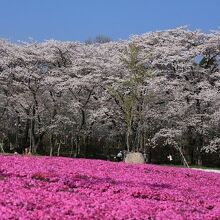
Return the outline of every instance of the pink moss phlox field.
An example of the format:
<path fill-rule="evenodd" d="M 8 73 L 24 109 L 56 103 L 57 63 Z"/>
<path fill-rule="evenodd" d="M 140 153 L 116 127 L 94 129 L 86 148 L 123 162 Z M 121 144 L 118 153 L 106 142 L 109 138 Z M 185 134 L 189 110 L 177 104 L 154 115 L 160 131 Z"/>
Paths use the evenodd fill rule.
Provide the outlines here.
<path fill-rule="evenodd" d="M 22 220 L 31 219 L 35 220 L 40 219 L 104 219 L 108 220 L 117 219 L 144 220 L 149 219 L 174 219 L 172 220 L 191 219 L 220 219 L 220 174 L 208 173 L 200 171 L 178 168 L 150 165 L 134 165 L 96 160 L 40 157 L 6 156 L 0 156 L 0 219 L 18 219 Z"/>

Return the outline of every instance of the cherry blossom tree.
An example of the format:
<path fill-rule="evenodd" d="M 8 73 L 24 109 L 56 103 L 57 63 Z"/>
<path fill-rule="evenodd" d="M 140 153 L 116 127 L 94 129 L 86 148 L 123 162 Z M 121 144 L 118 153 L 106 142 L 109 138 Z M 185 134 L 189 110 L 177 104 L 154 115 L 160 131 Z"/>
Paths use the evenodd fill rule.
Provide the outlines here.
<path fill-rule="evenodd" d="M 220 35 L 219 30 L 208 34 L 197 31 L 190 31 L 184 27 L 174 29 L 147 33 L 140 35 L 134 35 L 130 39 L 122 41 L 88 44 L 76 42 L 63 42 L 52 40 L 39 43 L 34 42 L 24 43 L 12 43 L 5 40 L 0 40 L 0 135 L 5 151 L 14 148 L 21 151 L 27 148 L 34 153 L 39 152 L 60 155 L 64 147 L 68 147 L 71 156 L 82 154 L 88 150 L 90 145 L 101 143 L 108 148 L 112 147 L 124 149 L 131 151 L 144 151 L 150 155 L 155 146 L 153 140 L 164 140 L 165 136 L 173 137 L 179 148 L 172 142 L 166 142 L 166 146 L 172 146 L 179 152 L 186 162 L 202 164 L 203 157 L 211 152 L 215 154 L 217 150 L 220 129 L 219 124 L 220 102 L 219 98 L 220 86 Z M 166 147 L 162 149 L 166 152 Z"/>

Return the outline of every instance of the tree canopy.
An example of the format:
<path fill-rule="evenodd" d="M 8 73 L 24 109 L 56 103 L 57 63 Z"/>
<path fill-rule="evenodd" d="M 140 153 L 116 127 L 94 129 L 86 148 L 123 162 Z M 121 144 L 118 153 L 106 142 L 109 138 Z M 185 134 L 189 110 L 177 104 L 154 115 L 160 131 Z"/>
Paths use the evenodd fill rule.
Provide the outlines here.
<path fill-rule="evenodd" d="M 142 151 L 149 154 L 158 147 L 167 151 L 171 145 L 178 146 L 192 163 L 201 163 L 203 153 L 219 155 L 220 121 L 219 95 L 220 83 L 220 32 L 215 32 L 208 34 L 197 31 L 190 31 L 184 28 L 171 29 L 173 30 L 153 32 L 132 36 L 129 40 L 94 44 L 85 44 L 77 42 L 63 42 L 52 40 L 41 43 L 36 42 L 15 44 L 4 40 L 0 40 L 0 136 L 6 148 L 24 149 L 31 146 L 32 152 L 48 152 L 47 146 L 50 146 L 51 154 L 62 145 L 68 146 L 71 153 L 80 154 L 81 146 L 99 145 L 106 149 L 111 147 L 127 149 L 131 151 Z"/>

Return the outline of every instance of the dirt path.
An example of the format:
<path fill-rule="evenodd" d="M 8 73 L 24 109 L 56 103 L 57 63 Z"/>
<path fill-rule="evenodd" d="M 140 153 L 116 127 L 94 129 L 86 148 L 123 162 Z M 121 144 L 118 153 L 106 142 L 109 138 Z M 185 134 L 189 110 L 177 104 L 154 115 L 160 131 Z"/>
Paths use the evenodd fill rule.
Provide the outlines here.
<path fill-rule="evenodd" d="M 208 172 L 220 173 L 220 170 L 210 169 L 205 169 L 195 168 L 191 168 L 191 169 L 203 171 Z"/>

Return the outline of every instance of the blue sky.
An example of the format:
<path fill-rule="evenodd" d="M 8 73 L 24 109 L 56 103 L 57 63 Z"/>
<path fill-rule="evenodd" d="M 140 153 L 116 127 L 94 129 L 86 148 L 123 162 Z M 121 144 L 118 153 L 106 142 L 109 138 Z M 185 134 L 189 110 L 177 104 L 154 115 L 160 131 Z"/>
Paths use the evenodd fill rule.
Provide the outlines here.
<path fill-rule="evenodd" d="M 115 40 L 128 38 L 131 34 L 140 34 L 145 32 L 173 28 L 179 26 L 186 25 L 191 29 L 200 29 L 207 32 L 212 29 L 217 29 L 220 25 L 220 0 L 0 0 L 0 38 L 6 38 L 12 41 L 22 40 L 26 41 L 30 37 L 38 41 L 47 39 L 70 40 L 84 41 L 90 37 L 94 37 L 100 34 L 106 35 L 111 37 Z"/>

